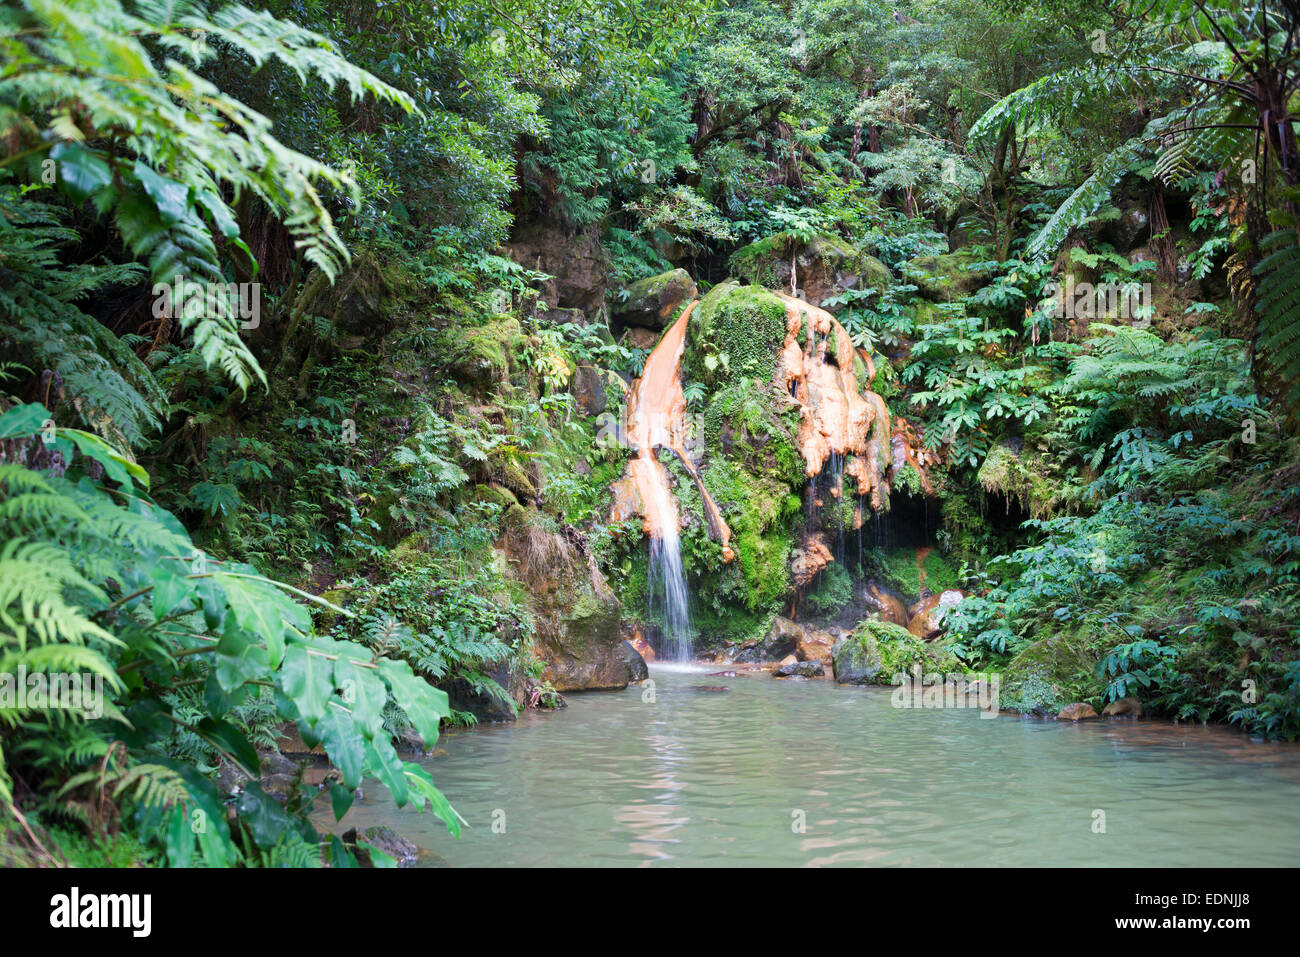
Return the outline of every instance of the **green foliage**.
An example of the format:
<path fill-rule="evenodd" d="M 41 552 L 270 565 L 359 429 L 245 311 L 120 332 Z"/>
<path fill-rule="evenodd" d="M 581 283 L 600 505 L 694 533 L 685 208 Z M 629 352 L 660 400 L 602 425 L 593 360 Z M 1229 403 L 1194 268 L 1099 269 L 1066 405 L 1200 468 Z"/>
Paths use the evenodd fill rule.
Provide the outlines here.
<path fill-rule="evenodd" d="M 270 863 L 288 839 L 318 844 L 302 794 L 282 810 L 252 782 L 243 790 L 228 824 L 224 797 L 198 767 L 177 757 L 185 736 L 198 735 L 222 759 L 255 775 L 259 758 L 236 711 L 259 687 L 273 690 L 279 719 L 295 721 L 305 742 L 322 742 L 349 793 L 369 774 L 384 782 L 399 805 L 429 806 L 456 833 L 459 819 L 420 766 L 399 760 L 383 727 L 383 710 L 390 702 L 403 710 L 427 744 L 437 740 L 439 719 L 449 715 L 446 696 L 416 677 L 407 664 L 381 656 L 365 646 L 316 635 L 300 592 L 266 579 L 250 566 L 219 561 L 195 546 L 175 518 L 142 495 L 148 480 L 137 467 L 129 472 L 105 443 L 77 443 L 75 434 L 55 429 L 48 446 L 30 427 L 50 414 L 40 406 L 25 406 L 0 415 L 0 432 L 17 458 L 58 462 L 57 468 L 9 464 L 0 467 L 3 591 L 0 595 L 0 672 L 91 675 L 103 696 L 82 697 L 80 711 L 27 698 L 6 705 L 0 715 L 4 743 L 0 801 L 12 806 L 14 776 L 54 775 L 64 783 L 39 806 L 48 816 L 66 813 L 60 798 L 86 798 L 91 832 L 104 825 L 104 808 L 132 811 L 136 838 L 177 866 Z M 203 688 L 204 710 L 182 709 L 173 692 L 186 687 Z M 204 816 L 206 827 L 189 827 L 195 814 Z M 110 477 L 97 485 L 94 472 Z"/>

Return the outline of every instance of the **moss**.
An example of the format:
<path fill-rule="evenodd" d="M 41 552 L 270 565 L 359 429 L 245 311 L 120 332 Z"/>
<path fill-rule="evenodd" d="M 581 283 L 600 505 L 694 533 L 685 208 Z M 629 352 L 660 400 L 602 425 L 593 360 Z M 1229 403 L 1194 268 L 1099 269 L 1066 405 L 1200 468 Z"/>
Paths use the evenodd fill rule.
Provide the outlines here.
<path fill-rule="evenodd" d="M 778 272 L 778 264 L 783 261 L 788 262 L 791 252 L 791 239 L 782 232 L 761 239 L 738 249 L 730 258 L 729 265 L 733 273 L 759 286 L 775 287 L 781 284 Z"/>
<path fill-rule="evenodd" d="M 1046 467 L 1041 460 L 1031 454 L 1018 454 L 1005 445 L 998 445 L 992 449 L 978 471 L 977 477 L 985 492 L 1002 495 L 1009 501 L 1016 501 L 1036 518 L 1047 516 L 1058 501 L 1060 492 L 1059 484 L 1044 473 Z"/>
<path fill-rule="evenodd" d="M 904 266 L 905 276 L 917 285 L 920 295 L 934 302 L 956 302 L 985 285 L 992 277 L 992 272 L 986 266 L 978 265 L 973 252 L 969 248 L 953 253 L 915 257 Z"/>
<path fill-rule="evenodd" d="M 896 624 L 874 620 L 868 620 L 861 623 L 836 651 L 837 671 L 864 670 L 875 673 L 870 682 L 877 684 L 893 684 L 896 675 L 910 671 L 918 663 L 925 673 L 957 673 L 965 670 L 959 661 L 942 641 L 926 642 Z"/>
<path fill-rule="evenodd" d="M 1090 636 L 1083 633 L 1059 633 L 1031 644 L 1016 655 L 1002 672 L 1001 692 L 1004 707 L 1010 710 L 1041 713 L 1054 712 L 1065 704 L 1077 701 L 1091 701 L 1098 706 L 1103 689 L 1101 680 L 1094 674 L 1100 655 Z"/>
<path fill-rule="evenodd" d="M 774 294 L 754 286 L 742 287 L 731 284 L 721 284 L 713 289 L 697 306 L 690 328 L 691 345 L 684 360 L 688 376 L 713 390 L 736 377 L 755 378 L 765 383 L 772 379 L 785 340 L 786 314 L 785 304 Z"/>
<path fill-rule="evenodd" d="M 511 362 L 523 340 L 519 322 L 513 318 L 497 318 L 480 326 L 453 325 L 442 331 L 438 339 L 438 353 L 454 376 L 461 382 L 481 387 L 489 387 L 509 381 Z"/>
<path fill-rule="evenodd" d="M 932 593 L 937 594 L 947 589 L 959 587 L 959 579 L 956 572 L 938 549 L 932 548 L 925 552 L 918 565 L 919 549 L 900 548 L 896 549 L 876 549 L 872 555 L 877 574 L 887 586 L 913 601 L 919 596 L 922 586 L 929 588 Z"/>
<path fill-rule="evenodd" d="M 808 605 L 814 613 L 821 615 L 836 612 L 852 602 L 852 581 L 848 572 L 839 563 L 831 563 L 818 576 L 816 589 L 807 596 Z"/>

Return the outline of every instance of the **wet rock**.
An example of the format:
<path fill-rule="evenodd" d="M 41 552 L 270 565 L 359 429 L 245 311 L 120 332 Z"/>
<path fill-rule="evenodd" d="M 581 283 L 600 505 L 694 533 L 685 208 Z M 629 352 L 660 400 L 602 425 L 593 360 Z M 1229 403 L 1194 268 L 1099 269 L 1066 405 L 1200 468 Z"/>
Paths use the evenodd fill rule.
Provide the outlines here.
<path fill-rule="evenodd" d="M 1108 717 L 1116 717 L 1125 716 L 1140 717 L 1144 711 L 1140 700 L 1132 696 L 1128 696 L 1108 703 L 1103 709 L 1102 714 Z"/>
<path fill-rule="evenodd" d="M 832 656 L 831 651 L 835 640 L 828 631 L 810 627 L 800 627 L 800 635 L 795 654 L 801 661 L 811 661 L 824 664 L 830 662 Z"/>
<path fill-rule="evenodd" d="M 803 630 L 787 619 L 777 618 L 767 635 L 760 639 L 752 639 L 742 644 L 732 660 L 743 663 L 778 661 L 788 657 L 798 661 L 796 654 Z"/>
<path fill-rule="evenodd" d="M 874 683 L 883 671 L 883 664 L 877 648 L 873 645 L 865 645 L 850 635 L 836 643 L 832 650 L 833 675 L 836 682 L 841 684 L 862 685 Z"/>
<path fill-rule="evenodd" d="M 932 595 L 913 606 L 916 610 L 909 619 L 907 626 L 910 633 L 924 640 L 932 640 L 941 634 L 943 621 L 947 611 L 964 597 L 959 589 L 948 589 L 937 595 Z"/>
<path fill-rule="evenodd" d="M 686 270 L 678 268 L 665 273 L 639 280 L 614 294 L 614 300 L 610 310 L 611 324 L 615 327 L 634 326 L 661 331 L 667 328 L 690 301 L 698 297 L 698 287 Z"/>
<path fill-rule="evenodd" d="M 701 693 L 719 693 L 728 692 L 729 688 L 725 686 L 716 686 L 694 685 L 681 689 L 686 692 Z"/>
<path fill-rule="evenodd" d="M 794 661 L 789 663 L 784 662 L 771 673 L 776 677 L 781 678 L 794 677 L 807 678 L 822 677 L 825 673 L 823 664 L 819 661 Z"/>
<path fill-rule="evenodd" d="M 629 683 L 638 683 L 645 680 L 649 677 L 648 667 L 646 661 L 636 648 L 630 642 L 624 641 L 624 653 L 628 669 L 628 677 Z"/>
<path fill-rule="evenodd" d="M 1083 702 L 1076 702 L 1067 705 L 1059 711 L 1057 717 L 1061 720 L 1066 720 L 1075 721 L 1094 718 L 1098 717 L 1096 711 L 1090 704 Z"/>
<path fill-rule="evenodd" d="M 353 845 L 359 862 L 363 867 L 374 867 L 370 851 L 370 847 L 394 859 L 399 867 L 410 867 L 415 863 L 420 853 L 419 847 L 387 826 L 372 826 L 359 834 L 355 828 L 348 830 L 340 837 L 344 844 Z"/>
<path fill-rule="evenodd" d="M 789 564 L 792 588 L 805 588 L 821 570 L 834 560 L 833 554 L 820 536 L 808 536 L 800 546 L 792 551 Z"/>
<path fill-rule="evenodd" d="M 901 598 L 885 589 L 882 585 L 873 581 L 869 581 L 862 586 L 861 595 L 864 602 L 875 611 L 882 621 L 890 622 L 903 627 L 907 626 L 909 619 L 908 610 Z"/>

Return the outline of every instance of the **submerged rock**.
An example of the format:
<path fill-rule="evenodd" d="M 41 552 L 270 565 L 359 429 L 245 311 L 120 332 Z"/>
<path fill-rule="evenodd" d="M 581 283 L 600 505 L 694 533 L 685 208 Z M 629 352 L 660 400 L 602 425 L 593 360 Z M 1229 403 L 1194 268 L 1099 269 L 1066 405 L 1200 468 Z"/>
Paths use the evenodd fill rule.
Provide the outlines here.
<path fill-rule="evenodd" d="M 1058 712 L 1057 719 L 1075 721 L 1094 718 L 1098 717 L 1097 713 L 1091 705 L 1085 702 L 1076 702 L 1067 705 Z"/>
<path fill-rule="evenodd" d="M 1116 717 L 1125 716 L 1140 717 L 1143 712 L 1143 707 L 1139 699 L 1131 695 L 1108 703 L 1103 709 L 1102 714 L 1108 717 Z"/>

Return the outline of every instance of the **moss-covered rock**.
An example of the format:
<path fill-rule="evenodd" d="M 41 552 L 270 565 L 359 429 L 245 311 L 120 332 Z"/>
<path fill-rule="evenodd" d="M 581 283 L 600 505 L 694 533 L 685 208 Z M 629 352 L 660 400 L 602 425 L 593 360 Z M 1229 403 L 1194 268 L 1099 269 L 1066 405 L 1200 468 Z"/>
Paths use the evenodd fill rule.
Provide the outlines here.
<path fill-rule="evenodd" d="M 1038 641 L 1018 653 L 1003 671 L 1000 691 L 1002 708 L 1027 713 L 1056 714 L 1066 703 L 1091 700 L 1099 703 L 1103 688 L 1095 673 L 1100 656 L 1087 637 L 1068 633 L 1060 633 Z"/>
<path fill-rule="evenodd" d="M 461 383 L 486 390 L 499 386 L 509 380 L 513 357 L 524 342 L 518 319 L 504 316 L 478 326 L 454 324 L 443 330 L 438 339 L 439 355 L 449 372 Z"/>
<path fill-rule="evenodd" d="M 615 326 L 636 326 L 661 330 L 672 324 L 686 304 L 698 297 L 698 287 L 685 269 L 678 268 L 668 272 L 638 280 L 614 294 L 610 315 Z"/>
<path fill-rule="evenodd" d="M 832 651 L 835 679 L 840 684 L 894 684 L 894 675 L 909 672 L 914 665 L 921 665 L 924 673 L 948 673 L 962 670 L 960 663 L 942 642 L 925 642 L 894 623 L 872 620 L 859 623 L 853 633 L 836 644 Z"/>
<path fill-rule="evenodd" d="M 806 243 L 798 243 L 784 234 L 776 234 L 756 241 L 736 251 L 731 258 L 730 266 L 734 274 L 750 283 L 768 288 L 789 290 L 792 253 L 800 296 L 817 306 L 847 289 L 869 287 L 882 291 L 894 283 L 892 275 L 884 263 L 834 235 L 821 233 Z"/>
<path fill-rule="evenodd" d="M 993 275 L 990 268 L 977 262 L 966 249 L 953 253 L 915 257 L 904 266 L 904 276 L 917 285 L 920 295 L 934 302 L 954 302 L 973 293 L 988 283 Z"/>
<path fill-rule="evenodd" d="M 533 509 L 516 505 L 508 509 L 503 519 L 504 532 L 497 546 L 507 561 L 511 576 L 525 587 L 534 627 L 535 651 L 546 664 L 542 676 L 558 692 L 623 688 L 639 673 L 622 635 L 621 604 L 597 568 L 545 516 Z"/>
<path fill-rule="evenodd" d="M 723 283 L 711 290 L 696 307 L 688 332 L 689 343 L 684 363 L 687 376 L 714 389 L 735 378 L 743 377 L 765 383 L 773 377 L 786 335 L 786 306 L 779 297 L 760 287 Z"/>
<path fill-rule="evenodd" d="M 1041 518 L 1049 514 L 1060 497 L 1060 483 L 1047 474 L 1047 466 L 1040 458 L 1027 450 L 1017 451 L 1002 443 L 992 449 L 978 471 L 977 478 L 986 492 L 1001 495 L 1009 502 L 1015 501 L 1035 518 Z"/>

